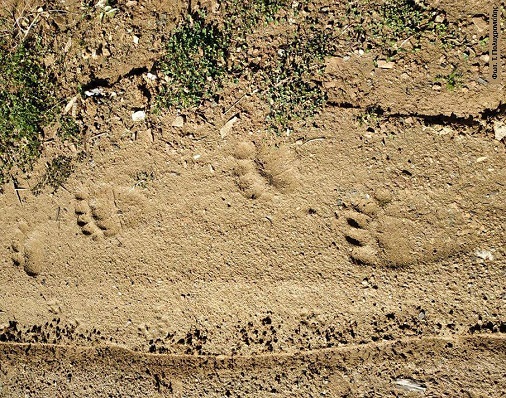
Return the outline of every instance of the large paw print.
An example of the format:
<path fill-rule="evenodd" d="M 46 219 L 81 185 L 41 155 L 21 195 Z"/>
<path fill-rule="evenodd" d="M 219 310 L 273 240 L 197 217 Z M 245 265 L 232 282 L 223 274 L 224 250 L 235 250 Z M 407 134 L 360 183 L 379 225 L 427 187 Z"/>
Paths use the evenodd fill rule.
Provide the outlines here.
<path fill-rule="evenodd" d="M 18 266 L 22 266 L 25 272 L 30 276 L 37 276 L 41 272 L 43 267 L 44 249 L 41 235 L 37 232 L 31 232 L 29 227 L 25 222 L 21 222 L 16 229 L 13 234 L 11 245 L 11 249 L 12 253 L 11 257 L 14 264 Z"/>
<path fill-rule="evenodd" d="M 235 169 L 236 180 L 237 184 L 244 196 L 248 198 L 254 199 L 279 193 L 285 193 L 293 191 L 299 184 L 299 179 L 298 172 L 295 160 L 290 151 L 285 147 L 276 148 L 274 147 L 262 147 L 258 149 L 253 142 L 241 142 L 237 147 L 234 154 L 237 162 Z"/>
<path fill-rule="evenodd" d="M 348 247 L 351 260 L 356 263 L 362 264 L 386 266 L 400 266 L 429 261 L 434 261 L 471 250 L 474 239 L 473 230 L 464 228 L 464 222 L 455 209 L 446 209 L 442 207 L 437 211 L 433 208 L 429 211 L 420 213 L 415 219 L 407 214 L 403 215 L 399 213 L 399 206 L 389 203 L 393 200 L 388 193 L 382 192 L 374 198 L 367 198 L 353 201 L 350 206 L 339 213 L 340 227 Z"/>
<path fill-rule="evenodd" d="M 134 227 L 139 223 L 149 219 L 145 198 L 133 188 L 112 187 L 108 185 L 103 185 L 93 190 L 91 194 L 87 190 L 83 190 L 75 195 L 76 199 L 75 210 L 77 217 L 77 222 L 83 234 L 88 235 L 95 239 L 114 236 L 120 232 L 123 228 L 130 228 Z"/>
<path fill-rule="evenodd" d="M 112 189 L 104 188 L 98 191 L 96 195 L 92 196 L 85 192 L 79 192 L 76 196 L 75 212 L 77 216 L 77 223 L 80 227 L 83 234 L 88 235 L 95 239 L 106 237 L 110 237 L 116 235 L 119 231 L 121 224 L 119 217 L 119 211 L 114 202 L 114 197 Z"/>

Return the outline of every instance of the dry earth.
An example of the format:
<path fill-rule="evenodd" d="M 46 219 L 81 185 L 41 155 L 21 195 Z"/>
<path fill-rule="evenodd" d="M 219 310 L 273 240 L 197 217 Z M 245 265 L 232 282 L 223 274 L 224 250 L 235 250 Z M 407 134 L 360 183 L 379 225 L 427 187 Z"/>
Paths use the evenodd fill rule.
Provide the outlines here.
<path fill-rule="evenodd" d="M 432 78 L 448 68 L 438 61 L 446 50 L 428 47 L 405 56 L 391 70 L 374 66 L 375 51 L 362 54 L 340 49 L 325 59 L 324 75 L 318 77 L 328 93 L 328 104 L 315 117 L 300 121 L 289 134 L 275 135 L 266 128 L 266 104 L 245 84 L 225 88 L 221 102 L 196 111 L 149 113 L 154 84 L 148 77 L 168 35 L 189 8 L 183 1 L 117 1 L 120 12 L 107 23 L 79 18 L 81 2 L 61 1 L 68 13 L 51 20 L 58 34 L 49 40 L 56 53 L 65 49 L 65 63 L 58 76 L 69 100 L 77 94 L 77 85 L 116 94 L 101 101 L 80 95 L 73 110 L 84 128 L 86 156 L 60 190 L 35 195 L 8 182 L 0 197 L 0 397 L 30 397 L 293 396 L 439 396 L 501 397 L 506 389 L 506 248 L 506 153 L 504 140 L 495 140 L 493 126 L 506 122 L 504 85 L 481 84 L 488 73 L 486 64 L 462 63 L 464 84 L 452 90 L 434 86 Z M 440 1 L 429 2 L 450 20 L 480 35 L 492 2 Z M 45 168 L 43 161 L 19 183 L 28 189 Z M 382 110 L 377 119 L 362 121 L 371 105 Z M 132 112 L 143 108 L 149 115 L 144 121 L 132 122 Z M 49 157 L 63 149 L 47 141 L 44 155 Z M 338 3 L 312 3 L 312 7 L 339 7 Z M 231 129 L 221 129 L 234 116 L 238 117 Z"/>

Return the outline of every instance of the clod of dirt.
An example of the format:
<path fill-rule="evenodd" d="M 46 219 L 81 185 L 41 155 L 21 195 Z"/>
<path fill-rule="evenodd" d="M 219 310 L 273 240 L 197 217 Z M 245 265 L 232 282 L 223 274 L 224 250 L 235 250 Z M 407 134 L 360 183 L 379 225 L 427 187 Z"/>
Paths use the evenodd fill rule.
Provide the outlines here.
<path fill-rule="evenodd" d="M 256 148 L 253 142 L 240 142 L 235 149 L 235 153 L 234 154 L 237 159 L 252 159 L 254 156 L 256 152 Z"/>

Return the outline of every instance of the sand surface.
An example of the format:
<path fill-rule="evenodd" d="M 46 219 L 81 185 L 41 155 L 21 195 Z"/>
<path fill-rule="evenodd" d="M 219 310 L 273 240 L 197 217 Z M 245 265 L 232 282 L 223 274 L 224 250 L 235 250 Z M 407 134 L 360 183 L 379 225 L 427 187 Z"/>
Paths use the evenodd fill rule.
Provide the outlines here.
<path fill-rule="evenodd" d="M 368 397 L 391 396 L 501 397 L 506 389 L 506 248 L 506 146 L 494 137 L 494 124 L 505 123 L 505 87 L 475 83 L 487 70 L 467 69 L 466 89 L 436 92 L 426 79 L 445 50 L 432 47 L 408 56 L 393 69 L 374 68 L 374 53 L 353 54 L 343 61 L 344 52 L 325 59 L 325 73 L 319 78 L 329 94 L 327 105 L 289 134 L 275 135 L 265 129 L 265 106 L 254 96 L 236 104 L 231 113 L 223 113 L 249 90 L 248 86 L 230 88 L 219 106 L 205 108 L 205 119 L 197 112 L 186 112 L 182 126 L 174 122 L 178 111 L 165 111 L 140 122 L 132 122 L 132 112 L 149 104 L 147 75 L 162 47 L 159 30 L 171 31 L 187 9 L 188 4 L 150 0 L 136 3 L 107 24 L 66 17 L 55 40 L 55 48 L 82 35 L 88 44 L 109 42 L 111 56 L 84 62 L 80 47 L 68 50 L 68 68 L 60 72 L 70 99 L 74 94 L 70 81 L 90 84 L 90 76 L 118 95 L 99 105 L 90 97 L 80 97 L 78 111 L 86 132 L 87 156 L 59 191 L 39 194 L 6 183 L 0 202 L 0 397 L 31 397 L 294 396 Z M 452 21 L 468 22 L 464 29 L 475 29 L 477 16 L 487 14 L 491 3 L 432 1 Z M 363 123 L 359 119 L 372 104 L 385 111 L 378 121 Z M 44 169 L 43 163 L 21 182 L 28 188 Z M 142 38 L 132 57 L 131 28 Z M 225 135 L 219 130 L 236 114 L 239 118 Z M 48 154 L 62 150 L 48 144 Z M 77 10 L 80 4 L 71 1 L 66 6 Z M 165 26 L 155 23 L 164 14 Z M 313 5 L 339 7 L 331 2 Z M 120 9 L 126 10 L 126 2 L 118 1 Z"/>

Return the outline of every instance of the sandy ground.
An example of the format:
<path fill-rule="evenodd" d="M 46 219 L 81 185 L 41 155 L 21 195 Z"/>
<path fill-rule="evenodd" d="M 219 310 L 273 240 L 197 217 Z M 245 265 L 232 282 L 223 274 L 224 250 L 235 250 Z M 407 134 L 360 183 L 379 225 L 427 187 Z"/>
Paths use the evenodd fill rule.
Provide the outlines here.
<path fill-rule="evenodd" d="M 500 397 L 506 390 L 505 234 L 506 156 L 505 143 L 494 138 L 493 124 L 504 123 L 505 86 L 476 84 L 477 74 L 470 70 L 467 88 L 437 92 L 425 83 L 435 64 L 421 62 L 425 57 L 438 58 L 429 49 L 408 58 L 391 70 L 374 69 L 370 54 L 328 57 L 322 80 L 330 95 L 326 108 L 293 134 L 276 136 L 265 130 L 260 101 L 252 98 L 239 103 L 232 113 L 240 116 L 227 135 L 219 130 L 233 115 L 209 108 L 205 121 L 196 114 L 186 114 L 182 125 L 174 122 L 178 113 L 170 111 L 141 122 L 132 122 L 131 112 L 149 101 L 140 88 L 162 44 L 152 40 L 151 47 L 140 46 L 136 58 L 111 47 L 121 48 L 121 31 L 133 26 L 146 37 L 160 29 L 148 15 L 153 7 L 166 17 L 167 29 L 174 27 L 187 4 L 150 1 L 134 6 L 131 19 L 121 19 L 106 32 L 87 31 L 85 22 L 73 24 L 56 40 L 66 44 L 68 35 L 84 32 L 94 40 L 105 40 L 116 29 L 117 41 L 110 40 L 112 57 L 81 65 L 80 81 L 89 73 L 107 83 L 106 89 L 120 94 L 101 107 L 90 98 L 79 100 L 83 121 L 88 123 L 86 146 L 91 153 L 59 191 L 38 195 L 6 185 L 0 200 L 0 397 L 88 396 L 93 397 L 232 396 L 445 396 Z M 440 2 L 436 5 L 451 18 L 465 20 L 487 12 L 489 4 Z M 371 104 L 385 110 L 379 121 L 363 125 L 359 118 Z M 223 109 L 228 109 L 245 91 L 226 97 Z M 70 67 L 61 76 L 70 81 L 75 70 Z M 75 60 L 83 54 L 72 48 L 68 59 Z"/>

